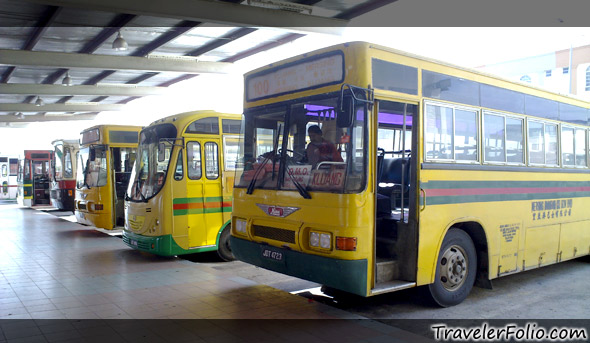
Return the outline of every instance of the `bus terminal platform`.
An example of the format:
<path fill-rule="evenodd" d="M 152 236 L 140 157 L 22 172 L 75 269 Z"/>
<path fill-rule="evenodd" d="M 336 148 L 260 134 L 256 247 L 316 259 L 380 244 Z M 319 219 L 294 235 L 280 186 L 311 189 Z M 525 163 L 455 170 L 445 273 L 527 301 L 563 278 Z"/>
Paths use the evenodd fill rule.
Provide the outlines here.
<path fill-rule="evenodd" d="M 164 258 L 130 249 L 119 238 L 58 217 L 40 210 L 20 207 L 14 203 L 1 203 L 0 209 L 0 342 L 276 342 L 428 342 L 427 338 L 317 302 L 238 276 L 226 270 L 218 270 L 204 263 L 197 263 L 177 258 Z"/>

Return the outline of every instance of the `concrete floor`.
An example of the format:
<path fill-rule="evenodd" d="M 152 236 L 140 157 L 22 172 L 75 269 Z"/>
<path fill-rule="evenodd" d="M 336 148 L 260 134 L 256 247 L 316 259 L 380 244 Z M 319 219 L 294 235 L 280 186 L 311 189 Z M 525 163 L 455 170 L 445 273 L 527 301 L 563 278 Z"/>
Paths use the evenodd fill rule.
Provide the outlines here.
<path fill-rule="evenodd" d="M 197 263 L 177 258 L 165 258 L 128 249 L 120 239 L 35 209 L 22 208 L 14 204 L 0 204 L 0 342 L 33 342 L 90 341 L 99 336 L 105 342 L 104 332 L 110 332 L 109 341 L 135 341 L 124 337 L 122 325 L 138 321 L 121 321 L 121 319 L 201 319 L 186 327 L 193 327 L 221 319 L 260 319 L 278 325 L 282 330 L 270 329 L 276 325 L 264 325 L 264 330 L 258 325 L 246 325 L 250 330 L 258 330 L 247 339 L 231 333 L 227 323 L 215 326 L 217 335 L 198 335 L 199 341 L 208 342 L 231 341 L 256 342 L 263 336 L 269 341 L 275 341 L 290 330 L 293 338 L 305 333 L 307 341 L 316 342 L 410 342 L 429 341 L 424 338 L 390 326 L 244 278 L 229 270 L 215 269 L 205 263 Z M 97 335 L 89 335 L 87 328 L 76 326 L 80 319 L 93 319 L 92 324 Z M 303 325 L 283 325 L 270 319 L 303 319 Z M 146 343 L 145 336 L 139 340 Z M 56 322 L 50 319 L 62 319 Z"/>

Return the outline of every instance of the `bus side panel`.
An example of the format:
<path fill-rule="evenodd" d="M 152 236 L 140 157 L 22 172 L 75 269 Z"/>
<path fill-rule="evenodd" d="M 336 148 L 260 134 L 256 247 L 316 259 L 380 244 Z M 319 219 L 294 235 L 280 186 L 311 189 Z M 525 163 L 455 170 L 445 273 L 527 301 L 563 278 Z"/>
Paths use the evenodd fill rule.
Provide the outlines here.
<path fill-rule="evenodd" d="M 526 229 L 524 262 L 523 263 L 526 269 L 535 268 L 554 263 L 557 261 L 557 257 L 559 242 L 560 225 L 547 225 L 549 226 L 535 227 L 530 227 Z"/>
<path fill-rule="evenodd" d="M 578 257 L 583 255 L 590 254 L 590 221 L 587 220 L 573 223 L 566 223 L 561 225 L 559 251 L 559 256 L 562 261 Z"/>
<path fill-rule="evenodd" d="M 437 256 L 447 230 L 455 224 L 471 222 L 470 228 L 480 227 L 485 235 L 485 241 L 480 249 L 487 247 L 488 277 L 493 278 L 505 274 L 547 265 L 571 258 L 588 254 L 590 250 L 590 241 L 587 226 L 590 215 L 586 209 L 590 204 L 583 195 L 583 189 L 577 185 L 585 184 L 585 174 L 577 174 L 571 177 L 568 185 L 562 185 L 563 173 L 511 173 L 458 170 L 422 170 L 421 172 L 421 186 L 426 196 L 421 200 L 418 284 L 428 284 L 434 280 Z"/>

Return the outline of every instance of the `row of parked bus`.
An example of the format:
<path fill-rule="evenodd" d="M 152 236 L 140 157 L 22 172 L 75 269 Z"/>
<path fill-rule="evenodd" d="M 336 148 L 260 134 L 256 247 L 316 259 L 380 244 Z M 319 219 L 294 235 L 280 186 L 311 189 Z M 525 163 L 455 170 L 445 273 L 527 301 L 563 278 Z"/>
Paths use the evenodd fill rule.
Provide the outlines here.
<path fill-rule="evenodd" d="M 62 199 L 74 193 L 73 206 L 78 221 L 108 229 L 124 225 L 123 240 L 130 247 L 164 256 L 214 250 L 225 260 L 235 258 L 260 267 L 320 283 L 329 294 L 351 293 L 366 297 L 424 285 L 433 300 L 441 306 L 454 306 L 465 299 L 475 283 L 487 288 L 495 278 L 590 254 L 590 129 L 590 103 L 474 71 L 368 43 L 353 42 L 314 51 L 246 73 L 243 116 L 210 112 L 183 113 L 158 120 L 144 128 L 104 126 L 83 131 L 77 159 L 62 141 L 60 162 L 53 164 L 63 177 L 76 175 L 75 191 L 64 191 Z M 33 175 L 44 172 L 50 165 L 31 158 Z M 29 179 L 30 195 L 46 195 Z"/>
<path fill-rule="evenodd" d="M 170 256 L 207 251 L 217 251 L 223 260 L 233 260 L 228 241 L 232 202 L 231 197 L 238 149 L 241 115 L 204 111 L 196 111 L 174 115 L 158 120 L 146 127 L 114 125 L 93 126 L 81 132 L 80 140 L 56 140 L 52 142 L 53 150 L 24 150 L 24 157 L 14 165 L 15 179 L 18 183 L 18 192 L 14 186 L 17 202 L 23 206 L 51 205 L 60 210 L 73 211 L 77 222 L 106 230 L 123 229 L 123 241 L 133 248 L 165 256 Z M 187 146 L 180 153 L 173 149 L 180 146 Z"/>

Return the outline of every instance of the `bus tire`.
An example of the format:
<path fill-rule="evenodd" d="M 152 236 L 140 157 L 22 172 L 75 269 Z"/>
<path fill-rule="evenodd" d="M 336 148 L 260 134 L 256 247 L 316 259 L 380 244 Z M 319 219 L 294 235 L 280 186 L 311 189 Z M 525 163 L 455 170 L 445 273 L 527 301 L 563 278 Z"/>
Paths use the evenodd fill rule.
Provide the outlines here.
<path fill-rule="evenodd" d="M 451 228 L 446 235 L 443 241 L 438 257 L 434 282 L 428 286 L 431 296 L 435 303 L 442 307 L 447 307 L 456 305 L 462 302 L 469 294 L 474 284 L 477 268 L 477 254 L 473 242 L 467 233 L 457 228 Z"/>
<path fill-rule="evenodd" d="M 231 250 L 230 241 L 229 242 L 231 228 L 230 225 L 223 229 L 219 239 L 219 243 L 217 253 L 220 258 L 224 261 L 231 261 L 236 260 Z"/>

